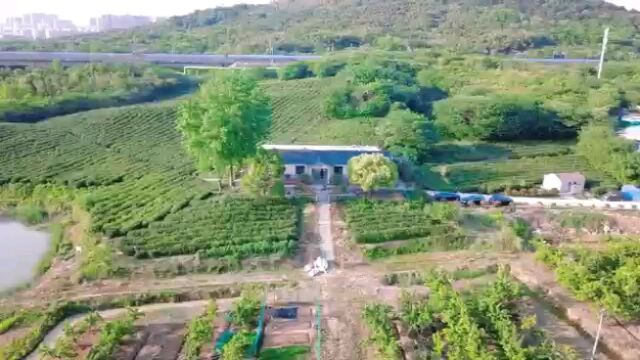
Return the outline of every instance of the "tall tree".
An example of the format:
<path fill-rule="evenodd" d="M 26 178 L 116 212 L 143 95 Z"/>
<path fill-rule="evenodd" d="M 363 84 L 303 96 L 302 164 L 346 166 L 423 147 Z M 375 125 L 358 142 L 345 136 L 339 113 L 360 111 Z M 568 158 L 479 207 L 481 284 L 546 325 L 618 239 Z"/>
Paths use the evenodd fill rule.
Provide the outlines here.
<path fill-rule="evenodd" d="M 348 164 L 348 175 L 350 183 L 359 185 L 364 191 L 369 192 L 377 188 L 387 186 L 393 186 L 398 178 L 398 170 L 395 163 L 381 154 L 364 154 L 351 159 Z"/>
<path fill-rule="evenodd" d="M 179 110 L 178 128 L 182 133 L 184 143 L 187 149 L 196 159 L 200 168 L 204 170 L 214 170 L 220 174 L 228 173 L 229 183 L 232 188 L 235 177 L 235 172 L 244 160 L 256 154 L 258 144 L 265 139 L 270 127 L 272 119 L 272 110 L 270 100 L 258 87 L 254 80 L 240 73 L 235 72 L 226 76 L 212 80 L 203 85 L 194 99 L 183 104 Z"/>
<path fill-rule="evenodd" d="M 422 115 L 414 113 L 409 110 L 392 110 L 380 123 L 376 128 L 376 133 L 383 141 L 384 148 L 395 154 L 406 158 L 410 160 L 415 161 L 427 150 L 429 146 L 437 140 L 437 134 L 431 122 L 427 122 Z"/>
<path fill-rule="evenodd" d="M 242 188 L 249 193 L 255 196 L 284 196 L 284 185 L 282 178 L 285 169 L 283 161 L 281 157 L 277 152 L 260 149 L 255 157 L 249 161 L 247 172 L 242 179 Z"/>

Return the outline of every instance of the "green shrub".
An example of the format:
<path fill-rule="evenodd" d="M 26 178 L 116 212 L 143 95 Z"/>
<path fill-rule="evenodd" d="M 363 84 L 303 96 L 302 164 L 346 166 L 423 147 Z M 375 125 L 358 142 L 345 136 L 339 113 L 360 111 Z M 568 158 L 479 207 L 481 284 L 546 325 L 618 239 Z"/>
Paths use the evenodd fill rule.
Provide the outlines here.
<path fill-rule="evenodd" d="M 320 61 L 313 63 L 313 71 L 319 78 L 333 77 L 339 72 L 346 66 L 346 62 L 338 60 L 329 59 L 329 60 Z"/>
<path fill-rule="evenodd" d="M 279 71 L 279 78 L 282 80 L 288 80 L 301 79 L 310 77 L 314 76 L 314 75 L 308 64 L 304 62 L 295 62 L 282 67 Z"/>
<path fill-rule="evenodd" d="M 39 206 L 32 204 L 25 204 L 23 205 L 19 205 L 13 210 L 12 215 L 13 216 L 20 221 L 32 225 L 39 224 L 45 222 L 47 219 L 47 212 Z"/>

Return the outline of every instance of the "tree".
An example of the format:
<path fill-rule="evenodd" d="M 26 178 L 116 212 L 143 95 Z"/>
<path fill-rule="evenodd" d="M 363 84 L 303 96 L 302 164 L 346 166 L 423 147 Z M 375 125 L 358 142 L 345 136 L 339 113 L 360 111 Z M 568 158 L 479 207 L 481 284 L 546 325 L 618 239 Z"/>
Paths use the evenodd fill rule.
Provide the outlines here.
<path fill-rule="evenodd" d="M 529 96 L 495 94 L 488 96 L 457 96 L 439 101 L 434 106 L 435 123 L 442 132 L 456 139 L 499 140 L 536 139 L 551 139 L 568 135 L 570 131 L 560 123 L 554 113 L 544 108 L 540 102 Z"/>
<path fill-rule="evenodd" d="M 577 152 L 586 158 L 588 163 L 594 168 L 611 176 L 619 182 L 634 182 L 640 179 L 640 153 L 637 153 L 633 142 L 618 137 L 609 125 L 591 125 L 584 128 L 579 135 L 579 141 L 577 145 Z"/>
<path fill-rule="evenodd" d="M 382 154 L 363 154 L 351 159 L 348 164 L 348 171 L 349 181 L 360 186 L 364 191 L 369 192 L 379 187 L 388 186 L 393 186 L 398 179 L 398 170 L 396 164 Z"/>
<path fill-rule="evenodd" d="M 244 160 L 256 154 L 258 143 L 265 139 L 271 124 L 272 116 L 272 110 L 270 100 L 258 87 L 254 80 L 240 73 L 235 72 L 226 76 L 215 79 L 203 85 L 194 99 L 183 104 L 179 109 L 178 128 L 182 133 L 184 144 L 188 150 L 196 159 L 201 170 L 216 170 L 219 174 L 228 173 L 230 186 L 232 187 L 237 167 L 241 165 Z"/>
<path fill-rule="evenodd" d="M 376 133 L 383 141 L 383 145 L 385 149 L 395 154 L 406 158 L 410 160 L 415 161 L 423 154 L 430 144 L 437 140 L 436 132 L 431 123 L 426 121 L 424 117 L 409 110 L 396 109 L 390 112 L 385 119 L 382 120 L 376 128 Z"/>
<path fill-rule="evenodd" d="M 282 178 L 285 168 L 281 157 L 277 152 L 260 149 L 254 158 L 249 161 L 248 169 L 242 180 L 242 186 L 244 190 L 253 195 L 262 197 L 269 196 L 284 196 L 284 185 Z"/>

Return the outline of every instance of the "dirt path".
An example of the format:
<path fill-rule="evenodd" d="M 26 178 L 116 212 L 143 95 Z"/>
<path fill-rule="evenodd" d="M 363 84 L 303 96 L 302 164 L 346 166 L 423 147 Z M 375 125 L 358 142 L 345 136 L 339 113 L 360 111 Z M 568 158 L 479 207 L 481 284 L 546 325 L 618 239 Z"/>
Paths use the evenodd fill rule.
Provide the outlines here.
<path fill-rule="evenodd" d="M 148 279 L 120 280 L 116 279 L 92 282 L 88 284 L 76 284 L 72 287 L 53 293 L 36 288 L 27 290 L 12 297 L 0 300 L 0 307 L 8 306 L 34 306 L 48 303 L 54 298 L 80 301 L 133 294 L 158 291 L 173 291 L 178 292 L 193 289 L 254 283 L 270 283 L 308 281 L 303 275 L 301 271 L 287 271 L 277 271 L 254 273 L 200 274 L 183 276 L 167 279 Z"/>
<path fill-rule="evenodd" d="M 184 324 L 204 311 L 208 301 L 196 301 L 191 302 L 164 304 L 156 304 L 141 306 L 137 308 L 146 315 L 135 323 L 139 326 L 175 324 Z M 58 338 L 63 335 L 66 324 L 73 325 L 85 318 L 87 314 L 81 314 L 67 318 L 59 324 L 45 336 L 42 344 L 49 346 L 53 346 Z M 127 309 L 121 308 L 102 311 L 98 313 L 107 321 L 113 320 L 126 314 Z M 27 357 L 26 360 L 35 360 L 42 359 L 37 350 Z"/>
<path fill-rule="evenodd" d="M 320 246 L 324 257 L 331 263 L 335 263 L 335 259 L 336 261 L 332 235 L 331 210 L 332 205 L 330 201 L 330 195 L 328 190 L 321 190 L 316 193 L 318 214 L 317 232 L 318 232 L 320 240 Z"/>

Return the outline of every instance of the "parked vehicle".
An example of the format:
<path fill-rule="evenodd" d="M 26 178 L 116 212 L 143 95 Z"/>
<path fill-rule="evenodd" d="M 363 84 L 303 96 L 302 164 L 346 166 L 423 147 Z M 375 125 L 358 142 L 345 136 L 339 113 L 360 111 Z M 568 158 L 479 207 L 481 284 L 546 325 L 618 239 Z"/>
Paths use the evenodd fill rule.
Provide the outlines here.
<path fill-rule="evenodd" d="M 488 200 L 488 203 L 493 206 L 508 206 L 512 204 L 513 203 L 513 199 L 505 195 L 499 194 L 495 194 L 491 196 L 490 196 Z"/>
<path fill-rule="evenodd" d="M 462 196 L 460 199 L 460 203 L 464 206 L 469 206 L 474 205 L 478 206 L 482 205 L 485 201 L 485 197 L 483 195 L 477 194 L 469 194 L 471 195 Z"/>
<path fill-rule="evenodd" d="M 460 197 L 461 196 L 456 193 L 444 192 L 436 192 L 433 196 L 434 201 L 441 201 L 439 202 L 446 201 L 460 201 Z"/>

